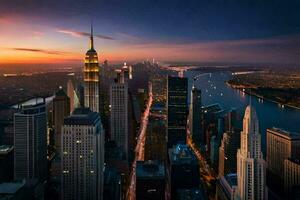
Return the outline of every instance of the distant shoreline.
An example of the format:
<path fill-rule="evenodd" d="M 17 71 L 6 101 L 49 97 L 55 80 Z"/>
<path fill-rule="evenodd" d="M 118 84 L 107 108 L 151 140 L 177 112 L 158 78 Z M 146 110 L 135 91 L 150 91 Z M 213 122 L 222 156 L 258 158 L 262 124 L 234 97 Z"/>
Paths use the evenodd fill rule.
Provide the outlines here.
<path fill-rule="evenodd" d="M 238 90 L 239 90 L 247 94 L 247 95 L 256 97 L 272 103 L 274 103 L 282 105 L 285 107 L 287 107 L 298 110 L 300 111 L 300 107 L 294 105 L 290 105 L 290 104 L 280 102 L 273 99 L 267 98 L 262 95 L 255 93 L 257 92 L 251 92 L 251 93 L 246 89 L 249 89 L 249 86 L 241 85 L 242 84 L 238 85 L 232 84 L 227 81 L 226 80 L 226 85 L 227 85 L 232 88 Z M 258 88 L 252 87 L 250 88 L 256 89 Z"/>

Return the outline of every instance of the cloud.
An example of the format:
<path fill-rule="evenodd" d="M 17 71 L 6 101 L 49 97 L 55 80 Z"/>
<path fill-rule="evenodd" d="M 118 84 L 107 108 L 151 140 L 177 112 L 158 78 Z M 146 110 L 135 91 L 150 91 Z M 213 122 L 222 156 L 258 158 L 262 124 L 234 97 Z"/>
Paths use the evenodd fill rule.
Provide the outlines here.
<path fill-rule="evenodd" d="M 16 48 L 6 48 L 8 49 L 18 51 L 29 52 L 33 52 L 46 54 L 57 55 L 62 55 L 66 54 L 66 52 L 51 50 L 40 49 L 32 48 L 20 48 L 14 47 Z"/>
<path fill-rule="evenodd" d="M 75 37 L 80 37 L 85 36 L 83 37 L 90 36 L 90 33 L 84 32 L 75 31 L 64 29 L 58 29 L 57 32 L 69 35 Z M 104 35 L 97 34 L 93 36 L 97 37 L 96 38 L 108 40 L 116 40 L 112 37 Z"/>
<path fill-rule="evenodd" d="M 141 55 L 145 57 L 154 57 L 157 59 L 165 60 L 192 61 L 210 61 L 233 62 L 260 62 L 264 63 L 268 62 L 289 63 L 300 63 L 299 57 L 300 49 L 300 35 L 284 35 L 280 36 L 256 39 L 223 40 L 203 41 L 185 41 L 182 39 L 171 41 L 161 40 L 153 40 L 150 42 L 145 39 L 139 39 L 140 42 L 128 42 L 123 44 L 129 50 L 126 52 L 130 57 L 129 52 L 132 55 Z"/>

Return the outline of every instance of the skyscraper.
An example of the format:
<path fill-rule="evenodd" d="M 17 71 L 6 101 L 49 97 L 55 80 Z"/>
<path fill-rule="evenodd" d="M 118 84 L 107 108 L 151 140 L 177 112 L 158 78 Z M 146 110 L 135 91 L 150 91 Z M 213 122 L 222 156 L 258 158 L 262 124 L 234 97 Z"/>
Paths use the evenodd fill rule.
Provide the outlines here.
<path fill-rule="evenodd" d="M 183 77 L 172 77 L 168 76 L 167 91 L 167 128 L 168 148 L 169 148 L 181 141 L 184 142 L 186 141 L 187 115 L 188 109 L 188 79 Z"/>
<path fill-rule="evenodd" d="M 117 145 L 117 146 L 121 147 L 126 157 L 128 156 L 128 84 L 129 83 L 125 82 L 124 75 L 121 71 L 117 71 L 117 77 L 110 87 L 110 102 L 111 110 L 110 121 L 111 139 L 115 141 Z"/>
<path fill-rule="evenodd" d="M 179 189 L 189 189 L 198 188 L 199 190 L 200 184 L 200 176 L 199 163 L 195 155 L 191 149 L 186 145 L 180 144 L 179 144 L 169 149 L 168 153 L 169 159 L 168 158 L 169 168 L 169 181 L 171 192 L 171 199 L 176 199 L 178 198 L 177 194 Z"/>
<path fill-rule="evenodd" d="M 65 117 L 69 116 L 70 112 L 70 99 L 66 94 L 61 87 L 60 87 L 58 91 L 56 93 L 52 103 L 53 105 L 53 115 L 52 113 L 53 121 L 53 125 L 54 129 L 55 141 L 56 152 L 59 153 L 60 153 L 61 141 L 61 131 L 64 120 Z"/>
<path fill-rule="evenodd" d="M 65 118 L 62 133 L 62 150 L 61 154 L 62 168 L 62 200 L 80 200 L 84 199 L 95 200 L 102 199 L 103 197 L 104 159 L 104 132 L 99 114 L 95 112 L 91 112 L 89 108 L 77 108 L 70 117 Z"/>
<path fill-rule="evenodd" d="M 236 196 L 237 180 L 237 174 L 233 173 L 235 174 L 228 174 L 223 176 L 221 175 L 217 178 L 216 185 L 216 195 L 215 199 L 218 200 L 236 200 Z"/>
<path fill-rule="evenodd" d="M 237 176 L 238 182 L 237 193 L 238 199 L 245 200 L 259 200 L 266 199 L 266 163 L 263 157 L 261 150 L 261 136 L 259 132 L 259 126 L 257 117 L 255 109 L 250 105 L 246 107 L 243 123 L 243 130 L 241 133 L 241 143 L 240 148 L 237 153 Z"/>
<path fill-rule="evenodd" d="M 300 160 L 298 156 L 298 159 L 294 158 L 289 158 L 284 160 L 284 185 L 286 197 L 291 198 L 289 199 L 299 199 L 299 197 L 298 198 L 294 197 L 297 195 L 296 193 L 298 190 L 298 196 L 299 194 L 300 184 Z"/>
<path fill-rule="evenodd" d="M 94 49 L 93 36 L 93 27 L 91 26 L 90 47 L 90 48 L 86 53 L 85 59 L 84 74 L 84 94 L 85 98 L 84 99 L 84 103 L 85 107 L 89 108 L 94 112 L 99 112 L 99 69 L 98 56 L 96 50 Z"/>
<path fill-rule="evenodd" d="M 39 104 L 24 106 L 19 113 L 15 113 L 14 118 L 14 162 L 14 175 L 15 179 L 31 179 L 36 178 L 43 181 L 46 177 L 47 169 L 47 127 L 45 103 L 39 103 Z"/>
<path fill-rule="evenodd" d="M 73 84 L 71 79 L 69 79 L 67 83 L 67 94 L 70 100 L 70 113 L 72 113 L 75 107 L 74 102 L 75 102 L 74 97 L 75 99 L 75 94 L 74 94 L 75 92 Z"/>
<path fill-rule="evenodd" d="M 224 176 L 227 174 L 232 173 L 236 173 L 237 157 L 236 158 L 238 147 L 239 149 L 240 143 L 240 134 L 236 132 L 233 130 L 224 133 L 222 138 L 221 145 L 219 148 L 219 175 Z"/>
<path fill-rule="evenodd" d="M 201 111 L 201 90 L 200 90 L 193 86 L 191 93 L 191 100 L 189 116 L 190 129 L 190 133 L 191 133 L 193 141 L 199 146 L 200 146 L 200 143 L 204 143 L 204 137 L 202 132 Z"/>
<path fill-rule="evenodd" d="M 160 104 L 164 106 L 165 106 L 166 102 L 167 92 L 167 78 L 165 75 L 155 74 L 152 76 L 151 77 L 152 88 L 153 94 L 153 98 L 154 104 Z"/>
<path fill-rule="evenodd" d="M 284 160 L 288 158 L 300 158 L 300 133 L 290 132 L 277 128 L 276 128 L 267 129 L 267 163 L 268 169 L 273 175 L 273 177 L 278 177 L 282 180 L 278 180 L 278 181 L 283 182 L 284 168 Z"/>
<path fill-rule="evenodd" d="M 165 198 L 165 189 L 166 185 L 165 168 L 163 162 L 156 161 L 152 161 L 148 160 L 150 161 L 137 161 L 136 172 L 136 199 L 139 200 L 164 200 Z"/>
<path fill-rule="evenodd" d="M 145 160 L 154 160 L 165 161 L 166 159 L 167 152 L 166 141 L 166 124 L 164 119 L 159 117 L 149 116 L 147 131 L 145 142 L 144 157 Z"/>

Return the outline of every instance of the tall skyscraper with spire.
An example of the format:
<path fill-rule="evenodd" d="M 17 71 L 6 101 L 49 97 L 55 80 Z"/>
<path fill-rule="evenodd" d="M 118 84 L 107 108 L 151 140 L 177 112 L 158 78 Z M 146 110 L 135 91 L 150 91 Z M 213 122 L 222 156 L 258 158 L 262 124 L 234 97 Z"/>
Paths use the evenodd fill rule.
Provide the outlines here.
<path fill-rule="evenodd" d="M 100 79 L 99 72 L 99 67 L 98 56 L 96 50 L 94 49 L 93 34 L 93 26 L 91 25 L 90 45 L 90 49 L 86 52 L 84 70 L 84 103 L 85 107 L 89 108 L 94 112 L 99 112 L 99 77 Z"/>
<path fill-rule="evenodd" d="M 267 199 L 266 184 L 266 163 L 263 157 L 261 150 L 261 136 L 259 132 L 259 125 L 257 115 L 255 109 L 250 105 L 246 107 L 243 123 L 243 130 L 241 133 L 241 144 L 240 148 L 237 153 L 237 171 L 238 187 L 237 191 L 238 199 L 243 200 L 258 200 Z"/>

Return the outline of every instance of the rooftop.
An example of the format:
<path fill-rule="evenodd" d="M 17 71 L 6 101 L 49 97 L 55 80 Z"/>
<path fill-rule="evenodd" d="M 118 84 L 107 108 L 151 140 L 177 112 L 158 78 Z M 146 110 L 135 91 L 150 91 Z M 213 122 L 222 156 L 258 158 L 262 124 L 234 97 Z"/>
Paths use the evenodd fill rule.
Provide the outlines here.
<path fill-rule="evenodd" d="M 9 194 L 13 194 L 15 193 L 24 186 L 26 182 L 24 181 L 19 181 L 17 182 L 13 182 L 1 183 L 0 186 L 0 195 Z"/>
<path fill-rule="evenodd" d="M 298 140 L 300 140 L 300 133 L 295 132 L 291 132 L 278 128 L 274 127 L 266 130 L 268 131 L 266 132 L 271 132 L 276 135 L 287 139 Z"/>
<path fill-rule="evenodd" d="M 232 193 L 233 193 L 234 189 L 234 187 L 237 187 L 237 174 L 227 174 L 227 175 L 219 177 L 218 180 L 217 184 L 220 184 L 220 186 L 222 190 L 228 198 L 230 198 Z"/>
<path fill-rule="evenodd" d="M 11 145 L 0 145 L 0 155 L 9 153 L 10 152 L 13 150 L 13 146 Z"/>
<path fill-rule="evenodd" d="M 178 195 L 178 199 L 181 200 L 204 200 L 205 198 L 202 190 L 196 189 L 197 188 L 193 188 L 191 189 L 180 189 L 177 191 Z"/>
<path fill-rule="evenodd" d="M 175 146 L 172 147 L 174 148 L 169 149 L 169 154 L 170 162 L 173 164 L 177 163 L 178 164 L 194 164 L 198 165 L 198 162 L 195 155 L 191 149 L 185 144 L 178 144 Z"/>
<path fill-rule="evenodd" d="M 233 186 L 237 186 L 237 174 L 233 173 L 231 174 L 229 174 L 225 175 L 225 178 L 230 186 L 232 187 Z"/>
<path fill-rule="evenodd" d="M 98 113 L 94 112 L 93 112 L 88 108 L 78 108 L 73 111 L 72 115 L 64 119 L 64 124 L 67 125 L 92 125 L 96 124 L 99 119 L 100 121 L 100 117 Z"/>
<path fill-rule="evenodd" d="M 67 96 L 67 95 L 64 90 L 60 87 L 59 89 L 55 94 L 56 97 L 60 96 L 64 97 Z"/>
<path fill-rule="evenodd" d="M 22 105 L 21 108 L 22 109 L 21 112 L 17 113 L 14 114 L 17 115 L 30 115 L 44 113 L 46 109 L 46 105 L 44 101 L 43 102 L 39 102 L 33 103 L 33 101 L 31 105 L 27 104 L 29 105 Z"/>
<path fill-rule="evenodd" d="M 154 161 L 150 160 L 148 161 L 137 161 L 136 174 L 137 178 L 152 178 L 150 179 L 157 178 L 164 178 L 165 176 L 165 168 L 164 164 L 158 161 Z"/>
<path fill-rule="evenodd" d="M 296 164 L 300 165 L 300 159 L 298 158 L 288 158 L 288 160 Z"/>
<path fill-rule="evenodd" d="M 214 104 L 209 105 L 202 107 L 202 108 L 205 114 L 206 113 L 214 113 L 223 112 L 223 110 L 221 106 L 219 105 L 221 104 L 216 103 Z"/>

